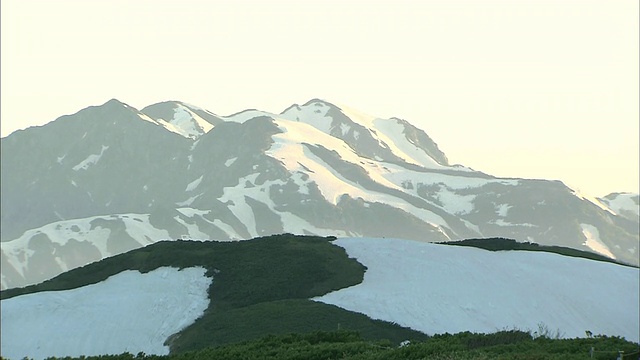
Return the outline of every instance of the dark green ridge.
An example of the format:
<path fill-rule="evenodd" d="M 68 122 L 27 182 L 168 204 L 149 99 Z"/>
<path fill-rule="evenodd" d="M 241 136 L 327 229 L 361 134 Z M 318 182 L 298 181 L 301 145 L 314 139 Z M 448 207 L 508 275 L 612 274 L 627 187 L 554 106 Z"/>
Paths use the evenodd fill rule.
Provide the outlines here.
<path fill-rule="evenodd" d="M 576 257 L 599 261 L 607 262 L 630 267 L 637 268 L 636 266 L 618 261 L 597 253 L 559 246 L 550 246 L 527 242 L 518 242 L 514 239 L 500 238 L 475 238 L 456 241 L 438 242 L 438 244 L 474 247 L 491 251 L 536 251 L 553 253 L 572 257 Z"/>

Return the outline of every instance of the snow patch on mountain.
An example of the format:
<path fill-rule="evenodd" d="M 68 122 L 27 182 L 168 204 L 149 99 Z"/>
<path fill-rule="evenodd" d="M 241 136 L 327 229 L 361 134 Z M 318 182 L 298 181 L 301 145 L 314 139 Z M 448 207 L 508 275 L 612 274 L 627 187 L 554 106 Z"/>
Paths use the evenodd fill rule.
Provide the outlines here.
<path fill-rule="evenodd" d="M 164 344 L 168 337 L 187 327 L 203 314 L 209 305 L 208 292 L 212 279 L 205 276 L 206 270 L 202 267 L 181 269 L 163 267 L 144 274 L 130 270 L 114 275 L 99 283 L 71 290 L 34 293 L 1 301 L 1 352 L 3 358 L 20 359 L 26 357 L 36 359 L 51 357 L 72 357 L 143 352 L 147 354 L 164 355 L 169 354 L 169 347 Z"/>
<path fill-rule="evenodd" d="M 226 233 L 231 241 L 234 240 L 241 240 L 245 238 L 239 234 L 238 233 L 233 227 L 226 223 L 225 223 L 218 219 L 214 219 L 211 223 Z"/>
<path fill-rule="evenodd" d="M 618 215 L 616 213 L 600 200 L 590 195 L 583 193 L 581 190 L 572 188 L 571 190 L 574 195 L 579 198 L 590 202 L 602 209 L 614 215 Z"/>
<path fill-rule="evenodd" d="M 631 341 L 639 342 L 640 314 L 638 305 L 640 290 L 640 271 L 636 268 L 542 252 L 514 251 L 493 252 L 475 248 L 433 244 L 414 241 L 393 239 L 346 238 L 333 241 L 367 267 L 363 283 L 312 299 L 324 303 L 331 304 L 375 318 L 393 322 L 430 334 L 468 331 L 490 333 L 500 329 L 518 328 L 524 330 L 538 330 L 538 324 L 543 324 L 553 331 L 558 330 L 567 338 L 584 336 L 585 331 L 612 336 L 622 336 Z"/>
<path fill-rule="evenodd" d="M 473 201 L 477 196 L 472 194 L 468 195 L 460 195 L 454 192 L 446 190 L 446 188 L 441 188 L 437 193 L 436 198 L 444 205 L 441 207 L 449 213 L 457 215 L 465 215 L 470 213 L 474 210 L 474 206 Z"/>
<path fill-rule="evenodd" d="M 203 193 L 199 193 L 201 194 L 194 195 L 183 201 L 178 202 L 174 203 L 178 206 L 180 206 L 184 207 L 189 206 L 199 197 L 203 195 Z"/>
<path fill-rule="evenodd" d="M 388 140 L 384 142 L 391 147 L 392 152 L 402 158 L 407 162 L 422 166 L 426 168 L 447 168 L 439 164 L 430 156 L 422 150 L 407 140 L 406 136 L 404 134 L 405 129 L 404 126 L 394 119 L 376 119 L 372 121 L 378 135 L 379 136 L 385 135 Z"/>
<path fill-rule="evenodd" d="M 480 177 L 480 173 L 477 177 L 469 176 L 459 176 L 452 174 L 411 170 L 395 164 L 388 163 L 384 163 L 384 172 L 379 172 L 383 177 L 394 184 L 401 184 L 408 181 L 413 184 L 434 185 L 438 184 L 444 186 L 450 189 L 458 190 L 476 188 L 481 187 L 490 183 L 495 183 L 512 186 L 516 186 L 521 182 L 516 179 L 507 179 Z M 412 194 L 416 194 L 416 187 L 414 186 Z M 404 187 L 404 191 L 408 191 Z"/>
<path fill-rule="evenodd" d="M 210 210 L 203 210 L 191 208 L 178 208 L 177 211 L 190 218 L 192 218 L 195 216 L 203 216 L 210 213 Z"/>
<path fill-rule="evenodd" d="M 87 244 L 96 249 L 102 258 L 117 255 L 108 250 L 107 244 L 111 236 L 111 229 L 95 224 L 96 220 L 105 222 L 122 221 L 126 233 L 143 247 L 157 240 L 171 238 L 166 230 L 157 229 L 150 224 L 148 214 L 119 214 L 121 215 L 97 216 L 87 218 L 66 220 L 51 223 L 39 228 L 27 231 L 17 239 L 0 243 L 1 252 L 6 256 L 8 266 L 12 267 L 24 278 L 26 269 L 30 267 L 30 259 L 35 253 L 34 246 L 43 245 L 43 241 L 63 247 L 71 240 Z M 66 264 L 59 269 L 47 269 L 52 273 L 49 278 L 69 269 L 68 265 Z M 8 288 L 4 278 L 0 285 L 2 289 Z M 60 265 L 61 260 L 58 256 L 54 256 L 54 260 Z"/>
<path fill-rule="evenodd" d="M 303 121 L 326 134 L 330 134 L 333 120 L 330 116 L 327 116 L 328 111 L 332 108 L 322 101 L 316 101 L 304 106 L 293 106 L 283 112 L 280 116 L 282 118 L 298 122 Z M 342 128 L 343 135 L 349 129 Z"/>
<path fill-rule="evenodd" d="M 186 138 L 197 139 L 202 135 L 213 129 L 214 125 L 197 114 L 198 111 L 209 116 L 213 119 L 219 120 L 216 115 L 205 110 L 179 102 L 163 102 L 146 107 L 141 113 L 134 109 L 140 118 L 161 126 L 169 131 L 180 135 Z"/>
<path fill-rule="evenodd" d="M 143 113 L 139 112 L 137 112 L 137 115 L 143 120 L 155 124 L 153 125 L 157 125 L 159 124 L 158 121 L 157 121 L 153 119 L 147 115 Z"/>
<path fill-rule="evenodd" d="M 496 207 L 496 213 L 498 216 L 505 217 L 508 215 L 508 210 L 513 207 L 512 206 L 508 204 L 501 204 Z"/>
<path fill-rule="evenodd" d="M 174 114 L 173 119 L 169 122 L 179 129 L 180 129 L 183 136 L 193 138 L 209 132 L 214 126 L 184 106 L 178 104 L 174 109 Z"/>
<path fill-rule="evenodd" d="M 222 203 L 226 203 L 228 208 L 241 223 L 244 224 L 252 237 L 257 237 L 258 233 L 256 227 L 256 220 L 252 208 L 246 203 L 245 196 L 250 197 L 255 199 L 254 196 L 268 198 L 264 192 L 260 196 L 260 188 L 253 186 L 252 187 L 260 173 L 254 173 L 239 179 L 238 185 L 231 187 L 225 187 L 223 190 L 223 194 L 219 199 Z M 250 187 L 246 187 L 248 183 Z"/>
<path fill-rule="evenodd" d="M 637 219 L 640 214 L 640 198 L 639 194 L 631 193 L 616 193 L 605 196 L 607 197 L 599 199 L 607 205 L 610 209 L 619 214 L 624 212 L 628 212 L 634 215 Z"/>
<path fill-rule="evenodd" d="M 336 206 L 341 197 L 346 194 L 355 200 L 359 198 L 371 203 L 380 202 L 401 209 L 410 214 L 437 227 L 449 227 L 445 220 L 440 216 L 429 211 L 415 206 L 404 200 L 390 194 L 369 190 L 343 177 L 339 172 L 317 156 L 309 149 L 309 145 L 301 143 L 299 139 L 314 139 L 315 144 L 336 152 L 343 161 L 358 165 L 366 171 L 369 177 L 377 183 L 391 189 L 403 191 L 402 186 L 389 180 L 386 176 L 392 169 L 409 171 L 401 167 L 360 157 L 343 141 L 319 131 L 311 125 L 282 119 L 276 119 L 276 123 L 283 132 L 271 136 L 275 141 L 266 153 L 283 164 L 291 173 L 302 172 L 307 173 L 310 180 L 315 183 L 325 199 Z M 424 178 L 423 172 L 419 178 Z M 467 205 L 464 209 L 468 209 Z"/>
<path fill-rule="evenodd" d="M 162 238 L 166 239 L 170 238 L 169 234 L 164 230 L 156 229 L 149 224 L 149 214 L 119 214 L 121 215 L 97 216 L 80 219 L 76 219 L 60 221 L 48 224 L 40 228 L 26 231 L 23 235 L 16 239 L 9 241 L 0 243 L 2 251 L 11 259 L 21 257 L 17 255 L 13 256 L 8 255 L 23 251 L 29 248 L 28 244 L 31 239 L 39 234 L 43 234 L 54 243 L 62 246 L 66 245 L 69 240 L 74 239 L 81 242 L 86 241 L 96 246 L 103 257 L 114 255 L 107 251 L 107 243 L 111 229 L 106 229 L 99 225 L 95 226 L 91 224 L 95 220 L 104 220 L 109 221 L 117 219 L 122 221 L 125 225 L 126 231 L 132 238 L 137 239 L 151 238 L 158 239 Z M 150 242 L 143 241 L 140 245 L 148 245 Z"/>
<path fill-rule="evenodd" d="M 187 234 L 182 234 L 182 238 L 193 239 L 207 239 L 210 237 L 206 233 L 202 232 L 199 228 L 196 223 L 189 223 L 184 220 L 179 216 L 175 216 L 174 219 L 175 221 L 183 226 L 187 229 Z"/>
<path fill-rule="evenodd" d="M 223 117 L 222 118 L 226 121 L 236 122 L 239 123 L 243 123 L 254 118 L 259 117 L 265 116 L 273 118 L 278 116 L 271 113 L 263 111 L 253 109 L 249 109 L 238 113 Z"/>
<path fill-rule="evenodd" d="M 78 164 L 71 168 L 75 171 L 84 170 L 88 169 L 89 167 L 96 164 L 100 159 L 104 153 L 109 147 L 109 146 L 102 145 L 101 150 L 99 154 L 92 154 Z"/>
<path fill-rule="evenodd" d="M 231 240 L 242 240 L 243 238 L 229 225 L 218 219 L 210 220 L 204 216 L 210 214 L 211 210 L 204 210 L 187 207 L 184 207 L 175 209 L 180 213 L 190 219 L 190 223 L 178 217 L 174 217 L 174 220 L 187 228 L 187 234 L 181 234 L 187 236 L 191 239 L 210 239 L 210 237 L 201 230 L 197 225 L 198 221 L 203 221 L 212 224 L 227 234 L 228 238 Z M 224 241 L 220 239 L 215 239 L 219 241 Z"/>
<path fill-rule="evenodd" d="M 188 184 L 185 190 L 187 192 L 194 191 L 192 190 L 196 189 L 201 182 L 203 178 L 203 175 L 200 176 L 200 177 L 193 181 Z"/>
<path fill-rule="evenodd" d="M 508 222 L 501 218 L 493 220 L 492 220 L 487 223 L 503 227 L 536 227 L 536 225 L 529 223 L 514 223 Z"/>
<path fill-rule="evenodd" d="M 345 192 L 332 191 L 330 183 L 334 182 L 336 178 L 342 177 L 338 174 L 327 170 L 328 165 L 310 151 L 305 143 L 301 143 L 299 139 L 313 139 L 312 145 L 318 145 L 337 153 L 342 160 L 364 168 L 372 180 L 384 186 L 400 190 L 400 186 L 386 179 L 383 174 L 388 171 L 385 166 L 377 162 L 358 156 L 352 148 L 342 140 L 329 135 L 306 123 L 299 123 L 277 118 L 276 123 L 282 132 L 272 136 L 274 142 L 266 154 L 282 162 L 288 170 L 293 171 L 309 170 L 311 178 L 320 185 L 319 181 L 327 186 L 321 187 L 327 189 L 329 193 L 336 193 L 338 197 Z M 337 199 L 336 196 L 325 196 L 328 201 L 335 203 Z M 337 185 L 339 189 L 344 185 Z"/>
<path fill-rule="evenodd" d="M 580 224 L 583 233 L 586 239 L 584 243 L 589 248 L 598 253 L 611 258 L 616 259 L 607 246 L 600 239 L 599 233 L 598 229 L 594 226 L 589 224 Z"/>

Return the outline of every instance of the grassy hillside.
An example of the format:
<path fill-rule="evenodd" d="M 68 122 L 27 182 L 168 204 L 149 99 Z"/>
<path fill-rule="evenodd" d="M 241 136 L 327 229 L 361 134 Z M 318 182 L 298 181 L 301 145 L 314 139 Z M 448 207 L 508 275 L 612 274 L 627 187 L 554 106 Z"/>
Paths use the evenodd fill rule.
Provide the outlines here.
<path fill-rule="evenodd" d="M 19 289 L 10 289 L 1 293 L 2 299 L 33 292 L 70 289 L 99 282 L 114 274 L 129 269 L 147 272 L 163 266 L 171 266 L 179 268 L 202 266 L 213 279 L 209 292 L 210 304 L 204 315 L 193 324 L 171 338 L 168 345 L 173 353 L 255 339 L 269 334 L 304 333 L 321 330 L 327 331 L 341 329 L 357 330 L 367 339 L 388 339 L 395 343 L 408 339 L 424 339 L 427 335 L 386 322 L 372 320 L 364 315 L 355 313 L 330 305 L 314 302 L 307 299 L 360 283 L 363 279 L 365 268 L 354 259 L 350 259 L 342 247 L 334 246 L 328 238 L 284 234 L 237 242 L 164 241 L 72 270 L 44 283 Z"/>
<path fill-rule="evenodd" d="M 515 330 L 497 332 L 493 334 L 484 334 L 466 333 L 437 335 L 423 341 L 415 341 L 403 346 L 398 346 L 386 340 L 378 341 L 366 340 L 356 332 L 343 330 L 330 332 L 314 332 L 303 334 L 269 335 L 256 340 L 164 356 L 146 355 L 142 353 L 135 355 L 127 354 L 92 357 L 85 357 L 81 359 L 120 360 L 233 360 L 237 359 L 310 360 L 340 359 L 357 360 L 431 359 L 440 360 L 475 359 L 479 360 L 498 359 L 552 359 L 617 359 L 619 352 L 623 350 L 624 359 L 637 359 L 640 349 L 638 345 L 616 337 L 597 336 L 583 339 L 554 339 L 547 336 L 533 336 L 529 333 Z"/>

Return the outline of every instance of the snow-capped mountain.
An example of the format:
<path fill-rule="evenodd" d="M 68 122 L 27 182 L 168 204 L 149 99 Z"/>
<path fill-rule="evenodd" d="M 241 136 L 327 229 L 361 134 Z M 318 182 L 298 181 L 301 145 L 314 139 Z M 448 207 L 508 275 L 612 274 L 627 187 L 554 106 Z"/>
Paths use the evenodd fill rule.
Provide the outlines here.
<path fill-rule="evenodd" d="M 436 143 L 422 130 L 399 118 L 381 119 L 316 99 L 301 105 L 292 105 L 279 115 L 251 109 L 225 117 L 183 102 L 163 102 L 139 110 L 115 100 L 62 117 L 44 126 L 16 132 L 1 140 L 2 194 L 1 204 L 2 288 L 22 286 L 48 279 L 67 269 L 163 239 L 187 237 L 201 239 L 235 240 L 282 232 L 323 235 L 395 237 L 435 242 L 478 237 L 501 237 L 595 251 L 627 263 L 638 264 L 638 221 L 605 201 L 581 195 L 557 181 L 498 178 L 460 165 L 451 165 Z"/>

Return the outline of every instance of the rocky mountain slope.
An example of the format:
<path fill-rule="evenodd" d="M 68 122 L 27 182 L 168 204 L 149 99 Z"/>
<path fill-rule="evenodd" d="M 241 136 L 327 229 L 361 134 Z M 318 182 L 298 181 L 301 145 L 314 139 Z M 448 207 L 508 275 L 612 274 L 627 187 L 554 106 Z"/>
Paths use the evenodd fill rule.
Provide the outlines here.
<path fill-rule="evenodd" d="M 182 238 L 236 240 L 279 233 L 406 238 L 432 242 L 479 237 L 501 237 L 599 252 L 627 263 L 638 264 L 638 218 L 606 201 L 580 195 L 558 181 L 498 178 L 460 165 L 451 165 L 436 143 L 422 130 L 399 118 L 381 119 L 316 99 L 301 105 L 293 105 L 278 115 L 252 109 L 225 117 L 183 102 L 163 102 L 138 110 L 115 99 L 60 118 L 48 124 L 16 132 L 1 140 L 1 285 L 3 289 L 40 282 L 65 270 L 164 239 Z"/>

